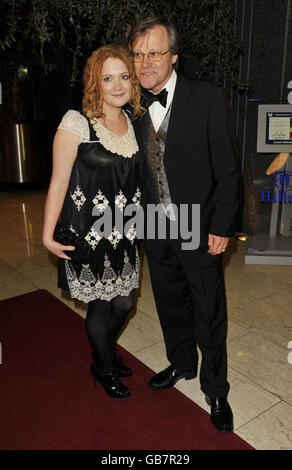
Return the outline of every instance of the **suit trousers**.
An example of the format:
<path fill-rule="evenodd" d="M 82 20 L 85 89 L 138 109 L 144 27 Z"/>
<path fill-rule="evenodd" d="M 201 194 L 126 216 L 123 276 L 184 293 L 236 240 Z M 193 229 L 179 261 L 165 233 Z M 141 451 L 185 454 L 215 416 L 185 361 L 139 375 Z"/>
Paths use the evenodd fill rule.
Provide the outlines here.
<path fill-rule="evenodd" d="M 225 291 L 222 262 L 222 254 L 212 255 L 207 252 L 208 246 L 200 247 L 194 251 L 182 250 L 180 239 L 149 239 L 144 242 L 151 277 L 151 281 L 157 310 L 164 337 L 167 357 L 172 366 L 180 372 L 191 370 L 197 371 L 198 361 L 197 345 L 199 346 L 202 356 L 200 375 L 201 390 L 210 397 L 226 397 L 230 387 L 227 381 L 227 353 L 226 349 L 227 319 Z"/>

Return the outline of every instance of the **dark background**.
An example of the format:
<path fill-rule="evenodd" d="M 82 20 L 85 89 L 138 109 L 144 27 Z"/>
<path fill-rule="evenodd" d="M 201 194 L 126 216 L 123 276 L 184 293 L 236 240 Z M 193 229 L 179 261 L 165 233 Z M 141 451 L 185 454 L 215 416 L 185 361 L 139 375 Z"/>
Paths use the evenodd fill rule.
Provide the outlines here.
<path fill-rule="evenodd" d="M 261 206 L 254 203 L 253 192 L 255 178 L 264 177 L 266 168 L 277 154 L 256 155 L 257 107 L 259 103 L 287 103 L 288 90 L 287 86 L 292 77 L 292 11 L 291 0 L 241 0 L 219 1 L 187 0 L 180 2 L 164 2 L 169 12 L 173 12 L 172 22 L 179 23 L 182 39 L 182 53 L 179 64 L 179 71 L 190 77 L 211 80 L 224 86 L 231 103 L 236 131 L 239 140 L 240 160 L 243 178 L 242 201 L 238 230 L 249 233 L 254 229 L 255 215 L 261 210 Z M 17 84 L 18 92 L 22 97 L 22 108 L 18 105 L 17 114 L 27 116 L 30 120 L 47 121 L 47 160 L 50 174 L 51 168 L 51 146 L 56 129 L 64 114 L 69 109 L 81 109 L 82 86 L 81 73 L 85 62 L 91 51 L 112 38 L 114 33 L 108 37 L 109 18 L 97 28 L 96 42 L 90 44 L 80 57 L 77 66 L 77 75 L 72 84 L 72 61 L 65 55 L 58 58 L 58 67 L 45 73 L 39 66 L 30 66 L 27 74 L 19 74 Z M 234 65 L 229 57 L 229 67 L 235 67 L 232 72 L 233 84 L 221 63 L 219 75 L 214 72 L 214 65 L 211 59 L 207 65 L 202 51 L 196 52 L 196 45 L 192 40 L 188 46 L 188 36 L 193 34 L 191 29 L 195 21 L 201 25 L 202 36 L 198 37 L 198 45 L 204 41 L 216 56 L 216 43 L 208 45 L 208 38 L 203 36 L 206 29 L 201 16 L 205 2 L 208 9 L 208 23 L 212 17 L 212 8 L 218 8 L 223 22 L 225 8 L 226 17 L 231 18 L 230 11 L 234 16 L 230 26 L 241 49 L 239 54 L 234 54 Z M 20 32 L 19 25 L 15 43 L 12 42 L 7 51 L 19 57 L 19 65 L 23 64 L 21 59 L 25 46 L 22 40 L 16 40 Z M 0 119 L 4 120 L 9 118 L 10 113 L 0 104 Z M 2 55 L 0 65 L 0 77 L 2 83 L 6 57 Z M 142 18 L 150 3 L 155 6 L 155 2 L 149 1 L 141 9 Z M 157 9 L 162 10 L 163 1 L 157 2 Z M 28 1 L 16 2 L 24 8 Z M 181 29 L 185 17 L 186 29 Z M 204 68 L 204 73 L 201 77 L 198 72 Z M 101 8 L 107 2 L 99 2 Z M 5 89 L 2 97 L 5 102 Z M 48 49 L 48 55 L 53 53 Z M 127 2 L 120 2 L 125 6 Z"/>

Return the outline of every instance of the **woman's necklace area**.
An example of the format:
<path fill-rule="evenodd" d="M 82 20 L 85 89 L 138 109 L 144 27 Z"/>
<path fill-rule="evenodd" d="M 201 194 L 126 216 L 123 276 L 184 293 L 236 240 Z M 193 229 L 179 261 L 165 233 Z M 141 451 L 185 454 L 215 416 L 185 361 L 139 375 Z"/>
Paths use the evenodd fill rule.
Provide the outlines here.
<path fill-rule="evenodd" d="M 122 137 L 128 134 L 128 123 L 126 117 L 124 113 L 122 113 L 120 118 L 119 121 L 112 121 L 107 119 L 103 117 L 99 121 L 102 125 L 104 127 L 111 133 L 119 137 Z"/>
<path fill-rule="evenodd" d="M 105 148 L 111 152 L 122 156 L 128 158 L 132 157 L 138 150 L 138 146 L 135 137 L 130 121 L 127 115 L 123 111 L 124 121 L 124 133 L 121 132 L 121 126 L 109 126 L 110 128 L 106 127 L 106 125 L 110 125 L 103 119 L 96 119 L 91 121 L 94 130 L 100 142 Z"/>

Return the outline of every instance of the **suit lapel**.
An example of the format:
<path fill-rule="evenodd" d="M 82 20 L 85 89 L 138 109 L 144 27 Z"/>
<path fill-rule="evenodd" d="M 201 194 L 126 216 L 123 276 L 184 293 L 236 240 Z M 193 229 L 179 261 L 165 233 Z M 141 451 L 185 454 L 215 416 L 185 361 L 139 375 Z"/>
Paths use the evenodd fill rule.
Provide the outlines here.
<path fill-rule="evenodd" d="M 166 159 L 169 153 L 171 148 L 184 124 L 185 119 L 189 113 L 190 107 L 190 101 L 189 97 L 190 93 L 189 86 L 187 80 L 183 76 L 178 74 L 172 105 L 167 135 L 166 142 L 165 150 L 164 159 Z"/>
<path fill-rule="evenodd" d="M 190 93 L 188 82 L 183 76 L 178 74 L 172 105 L 172 106 L 167 134 L 164 158 L 166 158 L 181 129 L 183 128 L 184 122 L 190 110 L 190 101 L 189 97 Z M 150 115 L 148 110 L 147 113 L 140 119 L 133 121 L 134 128 L 144 152 L 147 154 L 147 149 L 148 127 L 150 123 Z"/>
<path fill-rule="evenodd" d="M 148 110 L 147 112 L 141 119 L 137 119 L 132 123 L 134 128 L 137 140 L 143 151 L 147 154 L 147 137 L 148 127 L 150 123 L 150 116 Z"/>

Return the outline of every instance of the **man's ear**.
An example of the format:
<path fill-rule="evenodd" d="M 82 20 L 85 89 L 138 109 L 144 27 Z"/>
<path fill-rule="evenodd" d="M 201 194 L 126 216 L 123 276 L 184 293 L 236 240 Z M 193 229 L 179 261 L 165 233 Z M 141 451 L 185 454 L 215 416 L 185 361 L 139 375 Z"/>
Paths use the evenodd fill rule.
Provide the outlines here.
<path fill-rule="evenodd" d="M 176 55 L 172 55 L 172 63 L 173 65 L 176 61 L 177 62 L 178 57 L 177 53 Z"/>

